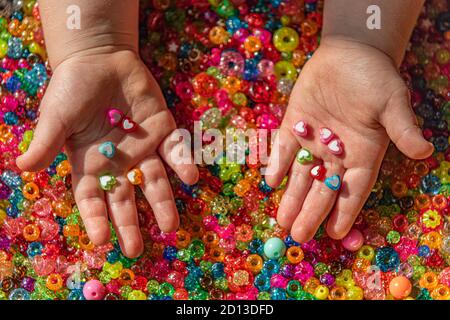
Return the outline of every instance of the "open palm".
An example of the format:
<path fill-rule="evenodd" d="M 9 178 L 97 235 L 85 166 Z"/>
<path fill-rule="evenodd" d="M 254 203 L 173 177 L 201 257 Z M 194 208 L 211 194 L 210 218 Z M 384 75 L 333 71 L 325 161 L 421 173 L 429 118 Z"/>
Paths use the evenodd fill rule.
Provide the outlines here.
<path fill-rule="evenodd" d="M 103 244 L 109 240 L 108 213 L 116 231 L 123 253 L 129 257 L 135 257 L 142 253 L 143 242 L 139 227 L 133 186 L 126 177 L 126 173 L 133 168 L 139 168 L 143 174 L 143 181 L 141 187 L 153 210 L 160 229 L 166 232 L 175 231 L 178 226 L 178 216 L 170 184 L 161 158 L 173 169 L 186 184 L 194 184 L 199 177 L 195 165 L 174 163 L 169 155 L 178 142 L 172 141 L 171 136 L 176 128 L 175 122 L 167 108 L 161 92 L 155 80 L 136 54 L 130 51 L 121 51 L 112 53 L 69 58 L 56 68 L 46 93 L 42 101 L 40 117 L 33 140 L 28 151 L 18 159 L 18 164 L 23 170 L 34 171 L 47 167 L 64 145 L 72 167 L 72 177 L 74 196 L 89 237 L 94 244 Z M 110 107 L 119 109 L 138 124 L 137 130 L 131 133 L 127 133 L 110 125 L 106 115 Z M 116 177 L 118 184 L 110 191 L 105 193 L 99 186 L 99 175 L 110 174 Z M 116 146 L 117 152 L 111 160 L 98 151 L 98 147 L 108 140 Z"/>
<path fill-rule="evenodd" d="M 324 41 L 312 58 L 305 66 L 292 92 L 289 105 L 271 154 L 266 181 L 273 187 L 278 186 L 289 170 L 289 180 L 278 210 L 278 220 L 281 226 L 291 230 L 292 237 L 299 242 L 306 242 L 312 238 L 322 222 L 330 214 L 326 229 L 329 236 L 336 239 L 342 238 L 347 234 L 365 202 L 374 184 L 390 138 L 403 153 L 412 158 L 419 159 L 427 157 L 434 151 L 432 145 L 424 139 L 410 105 L 409 92 L 390 58 L 378 49 L 355 42 L 346 40 L 329 39 Z M 331 129 L 342 142 L 344 151 L 341 155 L 334 155 L 328 150 L 328 146 L 319 141 L 319 130 L 322 126 Z M 334 191 L 326 186 L 324 182 L 311 177 L 310 172 L 313 167 L 322 162 L 326 170 L 326 176 L 340 175 L 342 183 L 339 191 Z M 294 160 L 296 153 L 302 147 L 310 150 L 315 159 L 311 162 L 303 165 Z M 309 133 L 306 137 L 301 137 L 294 134 L 293 127 L 300 120 L 307 122 Z"/>

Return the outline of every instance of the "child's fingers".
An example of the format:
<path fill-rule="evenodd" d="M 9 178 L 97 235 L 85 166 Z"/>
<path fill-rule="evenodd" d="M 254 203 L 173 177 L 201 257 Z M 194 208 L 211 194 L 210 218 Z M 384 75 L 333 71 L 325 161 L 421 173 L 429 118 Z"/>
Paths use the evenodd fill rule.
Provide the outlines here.
<path fill-rule="evenodd" d="M 313 238 L 315 233 L 332 208 L 339 191 L 332 190 L 322 181 L 314 180 L 310 189 L 303 203 L 301 210 L 292 227 L 291 232 L 292 237 L 297 241 L 301 243 L 307 242 Z M 330 177 L 334 175 L 342 176 L 344 172 L 344 168 L 340 165 L 335 163 L 325 163 L 325 167 L 327 170 L 327 177 Z"/>
<path fill-rule="evenodd" d="M 122 176 L 117 176 L 117 182 L 114 188 L 106 193 L 106 197 L 109 209 L 109 212 L 112 223 L 116 231 L 120 245 L 125 256 L 132 258 L 138 257 L 143 251 L 143 241 L 139 226 L 137 211 L 135 203 L 134 191 L 133 187 L 126 178 Z"/>
<path fill-rule="evenodd" d="M 65 142 L 66 136 L 65 130 L 62 122 L 49 112 L 44 111 L 49 108 L 43 108 L 37 126 L 35 130 L 33 139 L 28 149 L 24 154 L 17 158 L 17 164 L 19 168 L 25 171 L 38 171 L 46 168 L 53 162 L 55 157 L 61 150 Z"/>
<path fill-rule="evenodd" d="M 104 197 L 104 192 L 98 187 L 98 178 L 90 175 L 83 175 L 72 173 L 72 182 L 74 195 L 80 214 L 82 218 L 88 235 L 93 244 L 100 245 L 107 243 L 110 238 L 110 231 L 106 204 Z"/>
<path fill-rule="evenodd" d="M 295 219 L 298 215 L 313 180 L 310 174 L 311 170 L 315 164 L 302 165 L 296 161 L 294 161 L 290 173 L 288 182 L 279 207 L 277 213 L 277 218 L 279 225 L 286 229 L 290 229 Z"/>
<path fill-rule="evenodd" d="M 164 232 L 173 232 L 178 228 L 179 222 L 178 212 L 175 204 L 171 186 L 169 181 L 162 161 L 156 156 L 152 156 L 141 163 L 139 167 L 143 174 L 143 191 L 152 208 L 159 227 Z"/>
<path fill-rule="evenodd" d="M 274 188 L 279 186 L 282 181 L 284 177 L 287 173 L 295 157 L 296 153 L 300 147 L 300 144 L 290 131 L 290 130 L 283 126 L 282 126 L 278 132 L 276 136 L 272 147 L 268 165 L 266 169 L 265 175 L 265 179 L 268 185 Z"/>
<path fill-rule="evenodd" d="M 409 92 L 405 85 L 404 88 L 395 92 L 390 99 L 385 110 L 380 119 L 388 134 L 399 150 L 407 156 L 414 159 L 423 159 L 429 157 L 433 152 L 434 147 L 431 143 L 424 139 L 422 132 L 417 123 L 417 120 L 411 106 Z"/>
<path fill-rule="evenodd" d="M 341 239 L 346 236 L 360 212 L 376 180 L 378 170 L 367 168 L 351 168 L 346 171 L 344 175 L 341 191 L 327 223 L 326 229 L 329 236 L 335 239 Z"/>
<path fill-rule="evenodd" d="M 197 166 L 194 163 L 191 153 L 191 148 L 186 144 L 182 141 L 180 141 L 181 135 L 180 130 L 176 130 L 167 137 L 159 147 L 158 151 L 163 160 L 172 168 L 181 180 L 185 183 L 189 185 L 193 185 L 197 182 L 199 178 L 199 174 Z"/>

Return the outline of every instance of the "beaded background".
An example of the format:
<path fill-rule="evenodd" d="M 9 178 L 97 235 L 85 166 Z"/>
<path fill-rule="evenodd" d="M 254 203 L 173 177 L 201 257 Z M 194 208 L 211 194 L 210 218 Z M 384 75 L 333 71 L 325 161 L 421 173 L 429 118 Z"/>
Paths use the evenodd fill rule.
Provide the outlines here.
<path fill-rule="evenodd" d="M 201 180 L 195 187 L 184 186 L 170 173 L 181 218 L 181 229 L 175 234 L 162 234 L 156 225 L 149 205 L 137 190 L 137 203 L 146 249 L 141 258 L 132 260 L 122 256 L 114 235 L 111 244 L 95 248 L 88 240 L 73 199 L 65 154 L 61 153 L 47 170 L 33 174 L 18 171 L 14 159 L 28 147 L 38 114 L 38 107 L 51 73 L 47 66 L 36 0 L 0 1 L 0 74 L 1 78 L 0 125 L 0 299 L 84 299 L 82 288 L 87 279 L 98 279 L 106 286 L 108 299 L 317 299 L 319 284 L 329 289 L 328 299 L 392 299 L 387 288 L 391 279 L 400 274 L 409 278 L 414 287 L 410 296 L 415 299 L 450 299 L 450 225 L 448 220 L 450 195 L 450 155 L 448 138 L 450 57 L 449 4 L 446 0 L 428 0 L 412 38 L 401 71 L 412 91 L 412 101 L 425 135 L 435 145 L 436 153 L 424 162 L 405 159 L 394 147 L 390 147 L 383 163 L 377 183 L 355 225 L 365 236 L 365 244 L 356 254 L 343 249 L 340 242 L 328 238 L 321 228 L 312 242 L 299 245 L 277 226 L 274 219 L 283 190 L 271 190 L 263 181 L 256 166 L 240 165 L 201 166 Z M 192 130 L 193 120 L 201 120 L 205 128 L 250 127 L 259 128 L 278 127 L 285 109 L 291 82 L 277 77 L 262 78 L 258 70 L 259 59 L 290 61 L 299 71 L 319 44 L 322 1 L 310 0 L 235 1 L 223 0 L 217 8 L 211 6 L 215 1 L 183 0 L 166 6 L 164 1 L 141 1 L 140 26 L 141 56 L 160 84 L 179 126 Z M 237 75 L 240 86 L 235 94 L 228 86 L 227 93 L 232 103 L 230 109 L 221 110 L 210 100 L 207 110 L 198 108 L 204 100 L 193 93 L 192 81 L 199 74 L 208 73 L 216 78 L 219 87 L 225 88 L 218 65 L 223 49 L 233 49 L 246 59 L 242 73 Z M 258 33 L 254 26 L 260 26 L 273 33 L 284 23 L 300 34 L 300 46 L 291 54 L 279 53 L 270 40 L 254 55 L 241 45 L 247 35 L 241 28 Z M 264 241 L 273 236 L 283 239 L 290 252 L 278 260 L 268 260 L 263 254 Z M 37 186 L 39 194 L 29 193 Z"/>

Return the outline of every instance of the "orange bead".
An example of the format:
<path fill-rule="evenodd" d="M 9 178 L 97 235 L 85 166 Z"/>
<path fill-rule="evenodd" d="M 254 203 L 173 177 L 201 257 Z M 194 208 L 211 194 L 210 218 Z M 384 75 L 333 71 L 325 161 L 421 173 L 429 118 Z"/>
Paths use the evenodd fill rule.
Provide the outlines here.
<path fill-rule="evenodd" d="M 262 269 L 263 265 L 263 260 L 260 255 L 254 254 L 252 254 L 248 256 L 246 260 L 245 265 L 247 269 L 248 270 L 255 274 L 259 272 Z"/>
<path fill-rule="evenodd" d="M 186 231 L 181 229 L 180 230 L 176 232 L 176 247 L 179 249 L 185 248 L 190 244 L 191 238 L 190 234 Z"/>
<path fill-rule="evenodd" d="M 412 289 L 412 285 L 409 279 L 404 276 L 397 276 L 391 280 L 389 286 L 389 290 L 392 296 L 397 299 L 401 299 L 405 298 L 410 294 Z"/>
<path fill-rule="evenodd" d="M 440 284 L 434 288 L 431 293 L 431 297 L 435 300 L 450 300 L 450 288 L 447 286 L 443 284 Z"/>
<path fill-rule="evenodd" d="M 63 228 L 63 235 L 66 237 L 76 237 L 80 235 L 80 227 L 77 225 L 65 225 Z"/>
<path fill-rule="evenodd" d="M 71 168 L 70 163 L 66 160 L 64 160 L 57 165 L 56 170 L 57 174 L 61 177 L 64 177 L 71 173 Z"/>
<path fill-rule="evenodd" d="M 143 175 L 141 170 L 137 168 L 134 168 L 127 173 L 127 178 L 132 185 L 139 185 L 142 183 L 142 179 Z"/>
<path fill-rule="evenodd" d="M 52 206 L 56 215 L 60 217 L 65 218 L 72 212 L 72 209 L 68 202 L 67 202 L 63 200 L 59 200 L 52 203 Z"/>
<path fill-rule="evenodd" d="M 79 237 L 78 241 L 81 249 L 86 250 L 92 250 L 94 249 L 94 245 L 90 240 L 87 234 L 83 234 Z"/>
<path fill-rule="evenodd" d="M 286 255 L 286 256 L 289 262 L 293 264 L 297 264 L 301 262 L 303 260 L 304 256 L 303 250 L 300 247 L 296 246 L 292 246 L 287 250 Z"/>
<path fill-rule="evenodd" d="M 333 300 L 346 300 L 346 289 L 342 287 L 338 286 L 337 286 L 333 288 L 332 289 L 330 292 L 330 299 Z"/>
<path fill-rule="evenodd" d="M 33 224 L 28 224 L 23 230 L 23 236 L 25 240 L 29 242 L 33 242 L 38 240 L 40 235 L 40 231 L 39 227 Z"/>
<path fill-rule="evenodd" d="M 53 291 L 57 291 L 62 288 L 63 284 L 63 281 L 62 277 L 58 274 L 51 274 L 47 277 L 46 281 L 46 285 L 48 289 Z"/>
<path fill-rule="evenodd" d="M 119 278 L 119 282 L 120 282 L 122 286 L 129 285 L 132 283 L 135 278 L 135 275 L 133 271 L 129 269 L 123 269 L 120 274 Z"/>
<path fill-rule="evenodd" d="M 434 289 L 438 284 L 439 283 L 437 275 L 434 272 L 430 271 L 423 274 L 423 275 L 419 281 L 419 285 L 423 288 L 430 290 Z"/>
<path fill-rule="evenodd" d="M 27 182 L 22 189 L 23 194 L 26 199 L 31 200 L 35 200 L 40 197 L 39 187 L 33 182 Z"/>

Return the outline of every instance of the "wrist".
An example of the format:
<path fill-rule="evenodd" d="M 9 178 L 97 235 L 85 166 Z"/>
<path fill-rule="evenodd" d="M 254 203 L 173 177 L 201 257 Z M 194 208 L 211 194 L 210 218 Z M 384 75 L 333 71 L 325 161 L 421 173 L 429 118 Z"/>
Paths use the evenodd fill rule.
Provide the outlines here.
<path fill-rule="evenodd" d="M 39 5 L 45 40 L 50 64 L 54 69 L 62 62 L 74 56 L 109 53 L 121 50 L 129 50 L 138 53 L 138 18 L 139 0 L 116 1 L 94 0 L 39 0 Z M 68 7 L 78 7 L 78 13 L 68 13 Z M 76 26 L 68 24 L 77 16 L 78 22 Z"/>

